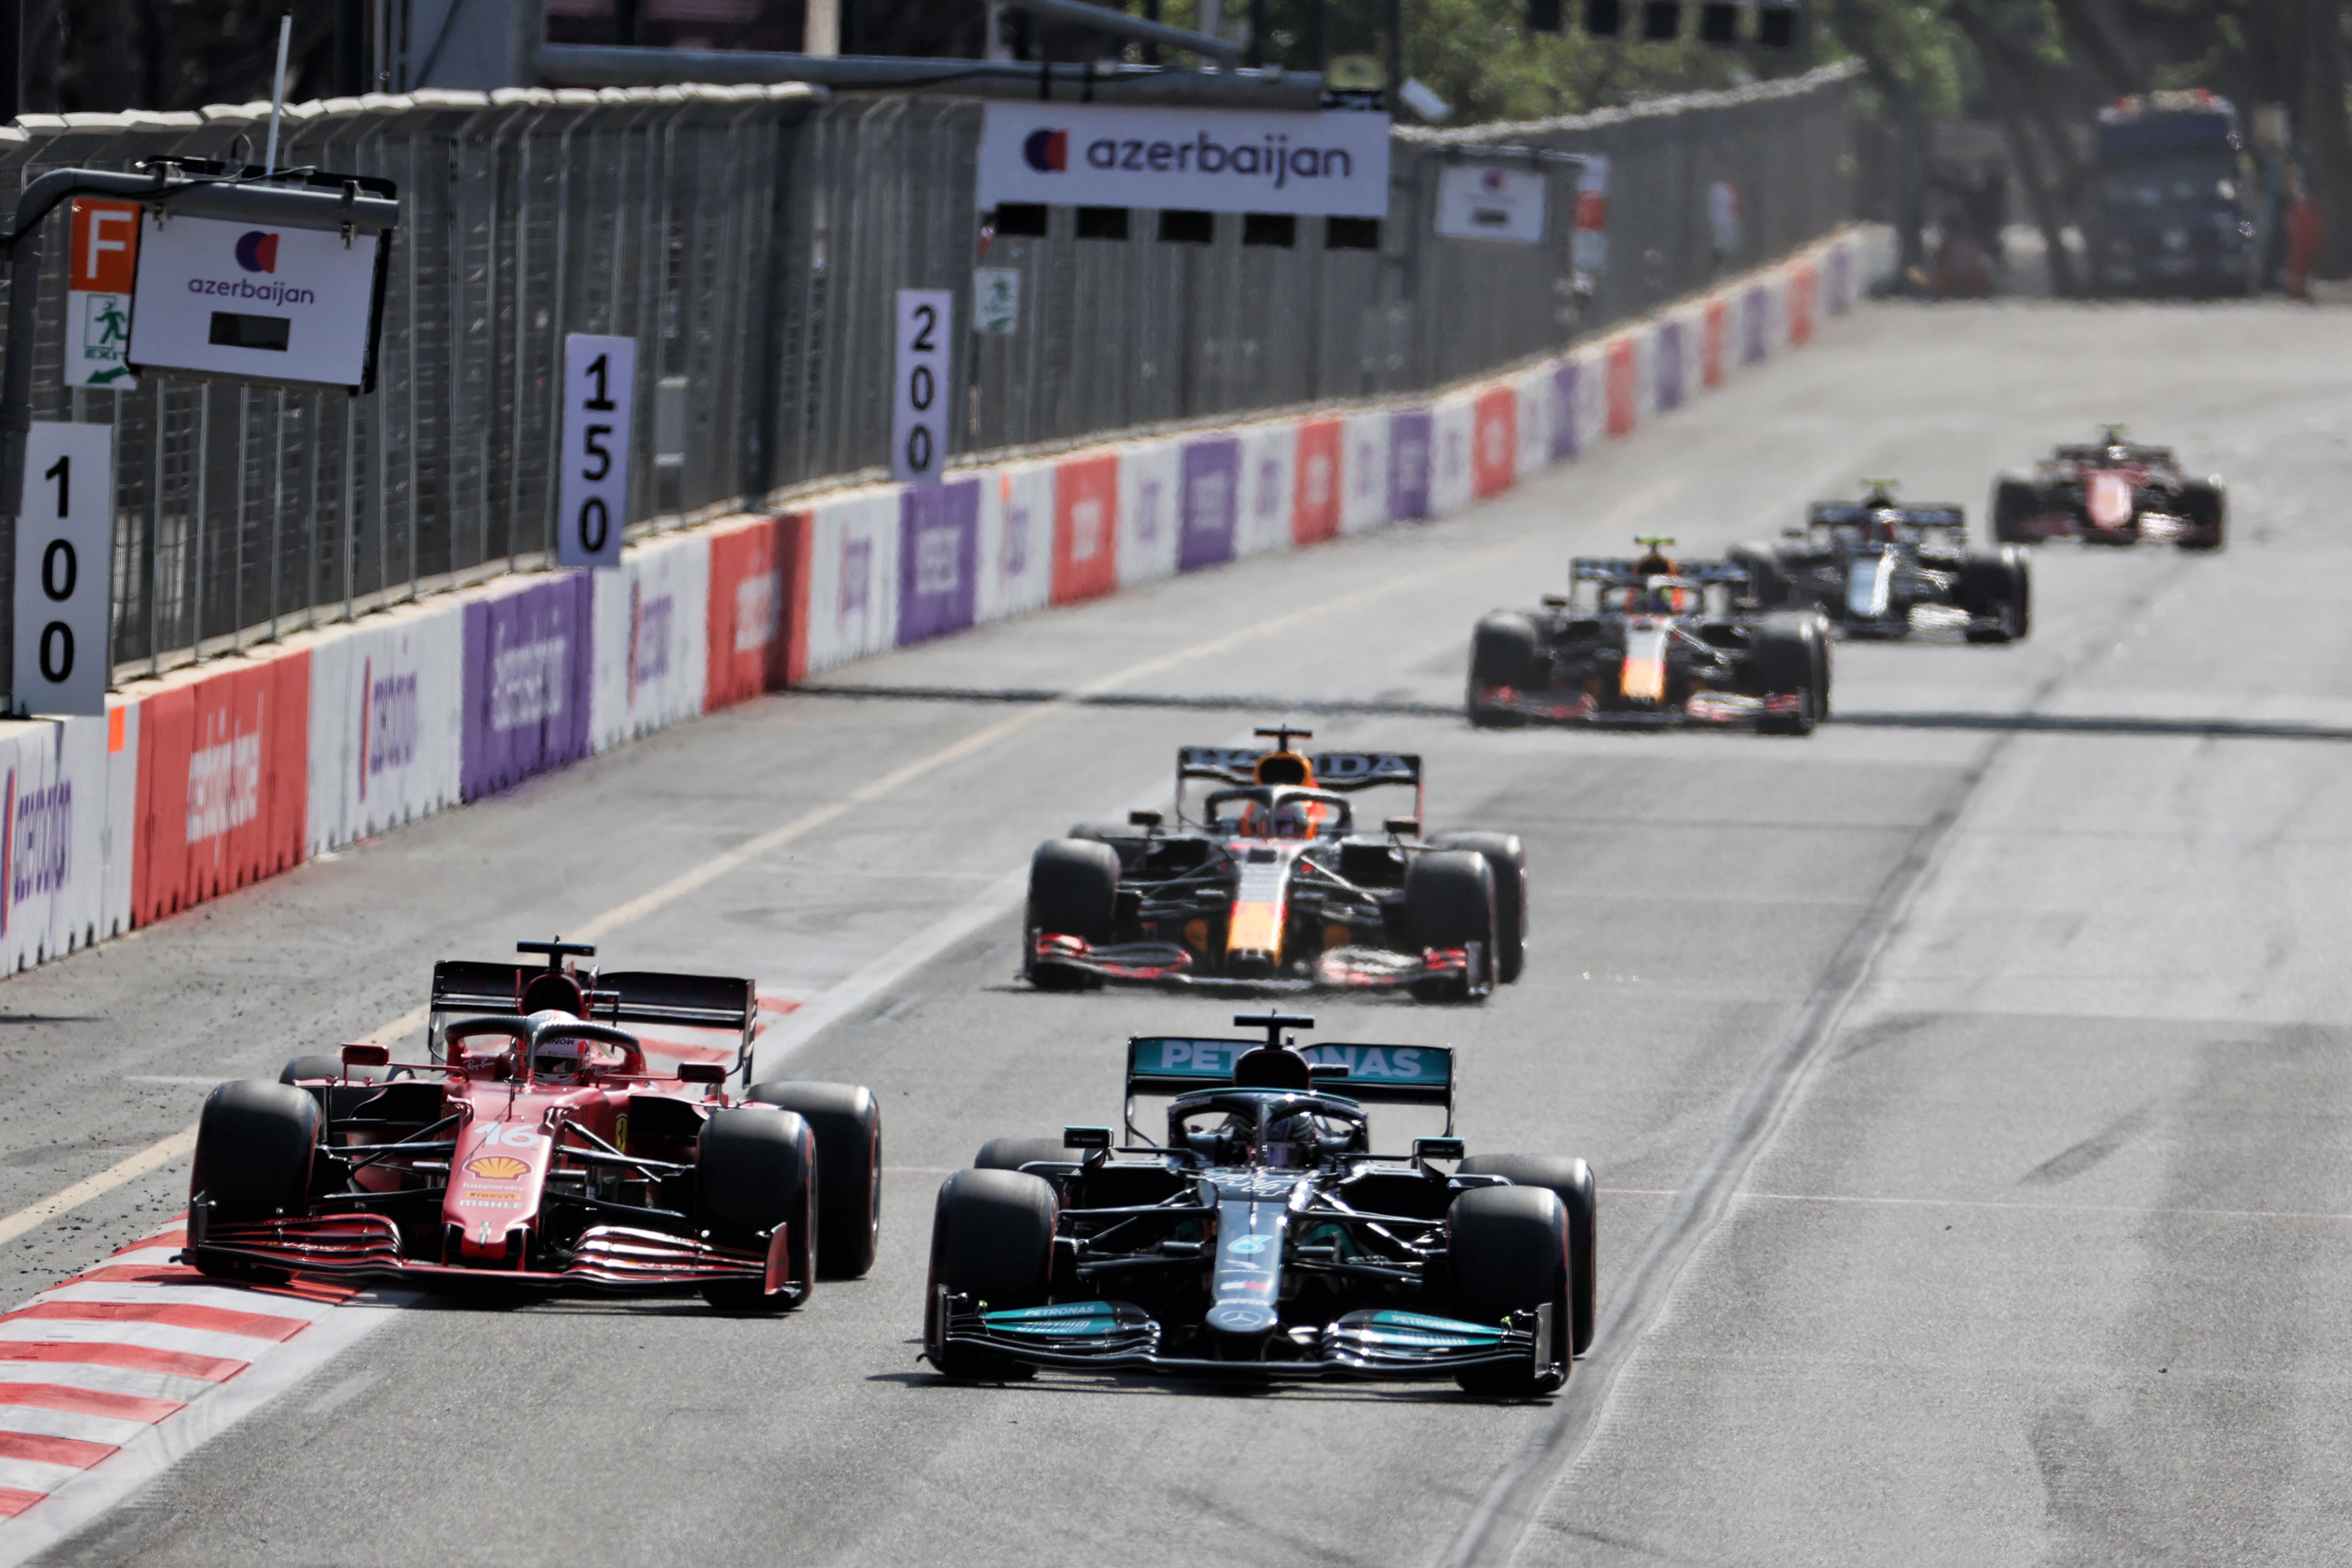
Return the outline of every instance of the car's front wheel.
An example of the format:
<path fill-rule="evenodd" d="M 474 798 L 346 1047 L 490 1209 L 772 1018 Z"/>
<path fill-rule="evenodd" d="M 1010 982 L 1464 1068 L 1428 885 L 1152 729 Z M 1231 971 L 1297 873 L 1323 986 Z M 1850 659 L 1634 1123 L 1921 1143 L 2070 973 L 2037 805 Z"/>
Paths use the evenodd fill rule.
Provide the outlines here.
<path fill-rule="evenodd" d="M 732 1280 L 706 1287 L 703 1294 L 711 1306 L 738 1310 L 779 1312 L 801 1304 L 814 1283 L 819 1258 L 819 1164 L 814 1131 L 801 1115 L 764 1104 L 716 1110 L 702 1128 L 697 1154 L 696 1208 L 699 1226 L 718 1245 L 764 1255 L 776 1226 L 784 1226 L 788 1288 L 768 1295 L 762 1281 Z"/>
<path fill-rule="evenodd" d="M 962 1298 L 974 1309 L 1008 1310 L 1046 1305 L 1050 1290 L 1053 1243 L 1058 1207 L 1054 1187 L 1041 1177 L 1013 1170 L 973 1170 L 956 1173 L 942 1184 L 936 1202 L 924 1330 L 926 1354 L 945 1376 L 961 1381 L 1019 1379 L 1034 1375 L 1034 1369 L 972 1346 L 946 1344 L 940 1303 L 943 1293 Z"/>
<path fill-rule="evenodd" d="M 1546 1362 L 1465 1368 L 1455 1375 L 1457 1383 L 1467 1392 L 1495 1396 L 1535 1396 L 1554 1392 L 1565 1383 L 1572 1357 L 1567 1339 L 1572 1332 L 1568 1213 L 1557 1194 L 1547 1188 L 1512 1185 L 1475 1188 L 1455 1197 L 1449 1210 L 1447 1227 L 1448 1266 L 1455 1314 L 1467 1322 L 1497 1323 L 1518 1312 L 1550 1307 L 1554 1341 Z"/>

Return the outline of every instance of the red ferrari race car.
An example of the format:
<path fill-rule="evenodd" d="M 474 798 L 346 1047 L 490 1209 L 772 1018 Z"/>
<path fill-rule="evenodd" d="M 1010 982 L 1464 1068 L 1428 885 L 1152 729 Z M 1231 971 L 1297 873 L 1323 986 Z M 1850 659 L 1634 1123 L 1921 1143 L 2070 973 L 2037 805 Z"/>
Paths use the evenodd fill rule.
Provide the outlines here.
<path fill-rule="evenodd" d="M 1310 755 L 1292 748 L 1312 732 L 1284 727 L 1255 731 L 1276 742 L 1270 750 L 1186 746 L 1179 752 L 1173 829 L 1159 812 L 1134 812 L 1127 827 L 1080 826 L 1034 853 L 1027 901 L 1024 974 L 1038 990 L 1076 990 L 1118 982 L 1262 993 L 1318 988 L 1404 988 L 1423 1000 L 1479 1000 L 1521 973 L 1527 928 L 1524 852 L 1516 836 L 1476 832 L 1421 838 L 1422 759 L 1408 753 L 1337 752 Z M 1416 814 L 1385 819 L 1376 832 L 1359 829 L 1350 797 L 1381 785 L 1412 789 Z M 1211 785 L 1196 803 L 1186 793 L 1195 783 Z"/>
<path fill-rule="evenodd" d="M 2122 425 L 2107 425 L 2100 443 L 2061 447 L 2029 475 L 2007 474 L 1995 482 L 1991 506 L 1992 529 L 1999 542 L 2027 543 L 2071 537 L 2087 543 L 2130 545 L 2144 540 L 2171 542 L 2182 550 L 2213 551 L 2224 546 L 2227 521 L 2226 489 L 2220 475 L 2193 479 L 2183 472 L 2169 447 L 2130 444 Z"/>
<path fill-rule="evenodd" d="M 197 1126 L 185 1259 L 206 1275 L 233 1278 L 287 1271 L 531 1289 L 701 1294 L 715 1307 L 772 1312 L 801 1305 L 819 1278 L 856 1278 L 871 1268 L 879 1237 L 880 1127 L 876 1098 L 863 1086 L 777 1081 L 730 1099 L 721 1063 L 681 1062 L 673 1073 L 650 1070 L 644 1043 L 620 1024 L 725 1031 L 736 1037 L 737 1069 L 748 1077 L 756 1002 L 751 980 L 578 968 L 594 947 L 559 942 L 517 943 L 544 964 L 447 962 L 436 964 L 425 1062 L 391 1063 L 388 1047 L 362 1044 L 289 1061 L 278 1081 L 224 1082 L 207 1097 Z"/>

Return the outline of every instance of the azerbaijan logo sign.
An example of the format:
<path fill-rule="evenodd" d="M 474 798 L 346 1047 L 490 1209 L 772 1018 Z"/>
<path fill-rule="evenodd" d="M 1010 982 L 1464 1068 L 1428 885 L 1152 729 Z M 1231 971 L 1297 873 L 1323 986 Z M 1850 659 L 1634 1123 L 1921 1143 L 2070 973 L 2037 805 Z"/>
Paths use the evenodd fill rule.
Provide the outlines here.
<path fill-rule="evenodd" d="M 235 244 L 236 259 L 243 269 L 249 273 L 275 273 L 279 235 L 259 231 L 248 231 L 241 236 Z"/>

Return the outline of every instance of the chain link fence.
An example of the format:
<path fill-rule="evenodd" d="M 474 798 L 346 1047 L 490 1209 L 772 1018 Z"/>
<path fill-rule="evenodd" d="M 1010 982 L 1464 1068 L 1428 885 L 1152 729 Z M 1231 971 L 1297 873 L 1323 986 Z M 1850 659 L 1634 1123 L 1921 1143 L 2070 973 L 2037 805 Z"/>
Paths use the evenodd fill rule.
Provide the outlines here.
<path fill-rule="evenodd" d="M 796 86 L 416 94 L 289 108 L 280 163 L 392 178 L 400 191 L 375 391 L 362 397 L 149 379 L 131 392 L 62 388 L 65 267 L 53 259 L 43 282 L 35 416 L 117 426 L 114 653 L 120 675 L 138 675 L 545 559 L 551 539 L 560 344 L 568 331 L 634 335 L 640 342 L 631 531 L 677 525 L 827 482 L 877 475 L 887 459 L 892 293 L 903 286 L 951 289 L 968 323 L 975 264 L 1018 269 L 1024 288 L 1017 330 L 959 341 L 956 451 L 969 456 L 1320 402 L 1412 395 L 1547 352 L 1801 244 L 1846 220 L 1851 205 L 1846 72 L 1832 71 L 1575 119 L 1395 137 L 1391 216 L 1377 227 L 1296 220 L 1048 209 L 1043 234 L 990 233 L 971 206 L 981 105 L 919 95 L 820 97 Z M 1550 219 L 1538 246 L 1442 238 L 1431 230 L 1441 169 L 1502 146 L 1607 154 L 1609 266 L 1586 300 L 1573 292 L 1574 165 L 1548 162 Z M 262 139 L 267 107 L 201 114 L 33 117 L 0 135 L 0 181 L 21 184 L 55 167 L 122 168 L 156 157 L 243 157 Z M 1710 218 L 1711 187 L 1735 187 L 1741 221 L 1732 243 Z M 63 212 L 52 219 L 52 257 L 64 253 Z"/>

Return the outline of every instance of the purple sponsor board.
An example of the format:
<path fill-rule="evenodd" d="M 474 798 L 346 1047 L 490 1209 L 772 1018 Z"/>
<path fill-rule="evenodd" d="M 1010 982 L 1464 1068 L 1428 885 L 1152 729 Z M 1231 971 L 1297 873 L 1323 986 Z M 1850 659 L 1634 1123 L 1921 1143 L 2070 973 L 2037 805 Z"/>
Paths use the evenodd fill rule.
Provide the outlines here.
<path fill-rule="evenodd" d="M 1184 572 L 1229 562 L 1234 558 L 1238 491 L 1240 442 L 1233 437 L 1192 442 L 1183 447 L 1181 457 L 1180 502 L 1181 521 L 1177 569 Z"/>
<path fill-rule="evenodd" d="M 909 485 L 901 490 L 898 644 L 903 646 L 970 626 L 973 623 L 980 493 L 977 479 L 942 485 Z"/>
<path fill-rule="evenodd" d="M 1766 357 L 1766 335 L 1769 307 L 1767 291 L 1760 284 L 1748 289 L 1743 298 L 1743 337 L 1742 363 L 1758 363 Z"/>
<path fill-rule="evenodd" d="M 1391 430 L 1389 510 L 1390 521 L 1421 520 L 1429 517 L 1433 420 L 1433 411 L 1424 408 L 1401 412 L 1392 416 Z"/>
<path fill-rule="evenodd" d="M 1659 324 L 1655 336 L 1654 370 L 1656 407 L 1662 412 L 1678 408 L 1685 400 L 1685 331 L 1681 321 L 1669 321 Z"/>
<path fill-rule="evenodd" d="M 1579 403 L 1580 382 L 1579 366 L 1573 360 L 1561 363 L 1554 371 L 1554 416 L 1549 436 L 1549 457 L 1553 462 L 1573 458 L 1579 452 L 1580 412 Z"/>
<path fill-rule="evenodd" d="M 589 751 L 592 598 L 589 573 L 579 571 L 548 576 L 532 586 L 466 606 L 464 628 L 464 725 L 460 785 L 463 799 L 476 799 L 582 757 Z"/>

